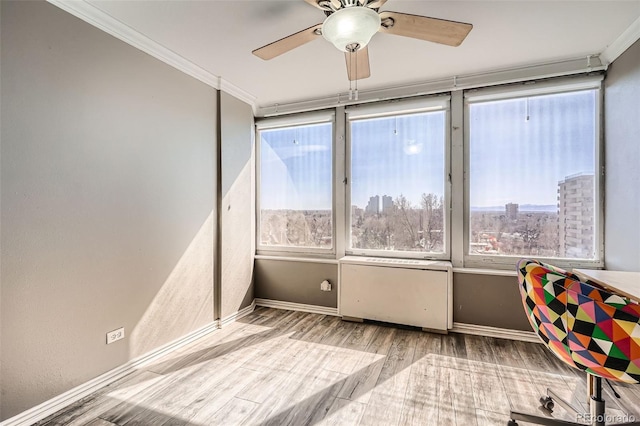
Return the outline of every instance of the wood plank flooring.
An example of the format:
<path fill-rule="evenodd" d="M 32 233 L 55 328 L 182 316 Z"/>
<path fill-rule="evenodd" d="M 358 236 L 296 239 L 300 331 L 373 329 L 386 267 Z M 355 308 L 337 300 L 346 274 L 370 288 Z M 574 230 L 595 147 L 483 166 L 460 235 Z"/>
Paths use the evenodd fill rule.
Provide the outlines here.
<path fill-rule="evenodd" d="M 214 425 L 453 425 L 465 426 L 506 425 L 511 408 L 540 414 L 538 399 L 549 386 L 577 405 L 586 403 L 584 375 L 558 361 L 543 345 L 461 334 L 441 335 L 377 324 L 343 322 L 336 317 L 258 307 L 253 313 L 127 376 L 40 422 L 39 426 L 83 425 L 99 426 Z M 640 386 L 614 385 L 623 398 L 619 401 L 605 388 L 608 412 L 613 415 L 632 415 L 640 419 Z M 568 420 L 576 419 L 558 407 L 553 416 Z"/>

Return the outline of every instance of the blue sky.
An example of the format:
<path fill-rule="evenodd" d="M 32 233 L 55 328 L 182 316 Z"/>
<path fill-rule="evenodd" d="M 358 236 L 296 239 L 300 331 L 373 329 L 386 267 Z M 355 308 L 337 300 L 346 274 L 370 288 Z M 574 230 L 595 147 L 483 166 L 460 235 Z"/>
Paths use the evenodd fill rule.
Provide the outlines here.
<path fill-rule="evenodd" d="M 352 204 L 364 208 L 372 195 L 389 195 L 395 198 L 402 194 L 414 205 L 418 207 L 422 193 L 433 193 L 439 196 L 444 196 L 445 146 L 445 111 L 426 113 L 353 121 L 351 125 L 351 190 Z"/>
<path fill-rule="evenodd" d="M 557 203 L 558 182 L 564 180 L 567 176 L 579 173 L 593 174 L 595 169 L 595 90 L 533 97 L 527 100 L 521 99 L 479 103 L 470 105 L 470 205 L 475 206 L 499 206 L 509 203 L 547 205 Z"/>
<path fill-rule="evenodd" d="M 570 175 L 578 173 L 593 173 L 595 168 L 595 90 L 473 104 L 469 111 L 470 135 L 470 171 L 471 205 L 475 207 L 500 206 L 508 203 L 548 205 L 556 203 L 558 182 Z M 422 193 L 444 195 L 445 177 L 445 111 L 433 112 L 353 121 L 351 131 L 352 162 L 351 167 L 351 184 L 352 204 L 365 208 L 370 196 L 389 195 L 395 198 L 402 194 L 417 207 Z M 330 209 L 332 205 L 332 129 L 330 122 L 306 126 L 262 131 L 261 156 L 261 209 Z"/>
<path fill-rule="evenodd" d="M 286 209 L 303 210 L 332 209 L 332 126 L 329 122 L 314 125 L 280 129 L 265 130 L 261 132 L 261 208 L 266 209 Z"/>

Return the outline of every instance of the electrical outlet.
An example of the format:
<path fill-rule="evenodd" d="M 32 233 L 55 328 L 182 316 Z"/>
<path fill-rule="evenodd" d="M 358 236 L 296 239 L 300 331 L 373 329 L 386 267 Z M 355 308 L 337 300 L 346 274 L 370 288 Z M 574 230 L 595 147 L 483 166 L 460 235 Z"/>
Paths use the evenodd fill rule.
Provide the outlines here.
<path fill-rule="evenodd" d="M 124 327 L 121 327 L 121 328 L 111 331 L 106 334 L 106 343 L 109 344 L 124 338 L 125 334 Z"/>

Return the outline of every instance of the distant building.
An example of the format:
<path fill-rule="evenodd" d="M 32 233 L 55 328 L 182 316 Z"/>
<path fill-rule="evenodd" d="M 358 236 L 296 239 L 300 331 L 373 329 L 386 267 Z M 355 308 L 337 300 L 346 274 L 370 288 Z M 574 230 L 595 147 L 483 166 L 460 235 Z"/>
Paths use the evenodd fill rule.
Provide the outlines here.
<path fill-rule="evenodd" d="M 393 207 L 393 200 L 391 196 L 383 195 L 382 198 L 382 212 L 384 213 L 388 213 L 392 211 Z"/>
<path fill-rule="evenodd" d="M 513 203 L 509 203 L 505 205 L 505 214 L 508 220 L 516 220 L 518 216 L 519 206 L 519 204 Z"/>
<path fill-rule="evenodd" d="M 370 197 L 369 201 L 365 209 L 365 212 L 371 214 L 379 214 L 380 212 L 380 197 L 378 195 Z"/>
<path fill-rule="evenodd" d="M 594 215 L 594 175 L 579 174 L 570 176 L 558 183 L 558 211 L 559 253 L 560 257 L 577 258 L 592 258 L 595 252 L 594 241 Z"/>

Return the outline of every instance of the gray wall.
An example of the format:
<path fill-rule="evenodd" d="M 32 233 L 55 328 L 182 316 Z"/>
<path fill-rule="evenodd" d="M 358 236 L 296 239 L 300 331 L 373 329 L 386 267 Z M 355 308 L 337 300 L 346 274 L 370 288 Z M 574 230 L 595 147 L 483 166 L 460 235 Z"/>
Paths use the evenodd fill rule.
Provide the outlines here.
<path fill-rule="evenodd" d="M 454 322 L 518 330 L 533 331 L 526 317 L 519 291 L 516 277 L 483 275 L 460 273 L 454 273 L 454 294 L 453 298 L 454 308 Z"/>
<path fill-rule="evenodd" d="M 252 190 L 254 179 L 252 156 L 254 135 L 253 112 L 249 105 L 222 91 L 220 98 L 221 130 L 221 179 L 222 193 L 221 274 L 221 317 L 224 318 L 251 304 L 254 298 L 253 275 L 253 268 L 255 213 L 254 194 Z"/>
<path fill-rule="evenodd" d="M 605 82 L 605 163 L 606 167 L 605 186 L 605 262 L 607 269 L 617 270 L 640 271 L 640 114 L 640 41 L 638 41 L 612 63 L 609 68 Z"/>
<path fill-rule="evenodd" d="M 255 261 L 255 297 L 266 299 L 337 308 L 337 287 L 338 265 L 321 263 L 305 262 L 295 262 L 279 260 L 267 260 L 261 259 Z M 326 292 L 320 290 L 320 283 L 327 278 L 332 284 L 332 291 Z"/>
<path fill-rule="evenodd" d="M 523 308 L 516 277 L 454 273 L 454 322 L 510 329 L 532 331 Z M 323 292 L 319 290 L 320 282 L 326 278 L 335 285 L 337 281 L 338 269 L 337 265 L 306 262 L 294 262 L 283 260 L 267 260 L 261 259 L 255 261 L 255 296 L 259 298 L 337 308 L 337 291 Z"/>
<path fill-rule="evenodd" d="M 1 261 L 0 264 L 0 422 L 3 418 L 2 413 L 3 386 L 2 364 L 2 284 L 2 274 Z M 2 48 L 1 46 L 2 28 L 2 7 L 0 6 L 0 53 Z M 0 131 L 0 179 L 1 177 L 1 157 L 2 135 L 1 130 Z M 1 101 L 0 104 L 0 129 L 2 128 L 2 112 Z M 0 219 L 0 248 L 1 246 L 2 222 Z M 2 98 L 2 90 L 1 77 L 0 80 L 0 101 Z M 0 54 L 0 77 L 1 75 L 1 71 L 2 55 Z M 0 211 L 1 209 L 1 189 L 0 191 Z M 1 181 L 0 186 L 1 188 Z"/>
<path fill-rule="evenodd" d="M 1 138 L 1 333 L 2 420 L 12 416 L 213 321 L 213 251 L 216 121 L 216 91 L 45 2 L 1 2 L 2 119 Z M 127 338 L 107 346 L 104 333 L 124 325 Z"/>

